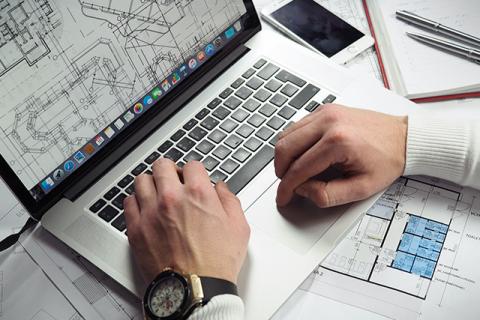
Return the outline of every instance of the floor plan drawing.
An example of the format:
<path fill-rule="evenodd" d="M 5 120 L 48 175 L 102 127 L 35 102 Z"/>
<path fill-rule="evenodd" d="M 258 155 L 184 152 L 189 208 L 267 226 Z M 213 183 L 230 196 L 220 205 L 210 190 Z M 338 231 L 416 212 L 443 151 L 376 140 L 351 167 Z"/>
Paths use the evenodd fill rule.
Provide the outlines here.
<path fill-rule="evenodd" d="M 165 0 L 152 1 L 134 0 L 115 1 L 97 0 L 67 0 L 63 1 L 43 0 L 0 0 L 0 148 L 4 157 L 29 190 L 60 163 L 94 136 L 156 85 L 197 50 L 204 47 L 245 12 L 243 1 Z"/>
<path fill-rule="evenodd" d="M 480 241 L 480 191 L 463 187 L 437 179 L 424 177 L 410 177 L 399 179 L 386 190 L 359 222 L 301 286 L 297 297 L 302 291 L 310 296 L 316 295 L 359 308 L 393 319 L 450 319 L 458 315 L 463 319 L 477 319 L 480 312 L 474 297 L 480 296 L 480 271 L 477 264 L 480 254 L 478 248 Z"/>

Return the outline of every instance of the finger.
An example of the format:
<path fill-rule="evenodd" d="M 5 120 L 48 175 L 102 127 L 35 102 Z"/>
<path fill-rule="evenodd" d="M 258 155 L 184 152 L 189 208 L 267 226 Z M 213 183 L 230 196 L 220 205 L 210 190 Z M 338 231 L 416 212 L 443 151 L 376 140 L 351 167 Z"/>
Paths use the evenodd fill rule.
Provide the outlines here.
<path fill-rule="evenodd" d="M 140 223 L 141 216 L 140 213 L 140 209 L 136 199 L 135 195 L 131 195 L 124 199 L 124 213 L 127 226 L 127 230 L 133 230 L 135 231 L 138 227 Z"/>
<path fill-rule="evenodd" d="M 301 156 L 292 163 L 283 177 L 277 191 L 277 205 L 284 206 L 288 204 L 291 200 L 295 189 L 302 184 L 321 173 L 334 164 L 334 154 L 331 149 L 330 145 L 321 140 Z"/>
<path fill-rule="evenodd" d="M 320 140 L 324 133 L 325 128 L 321 124 L 319 121 L 313 121 L 302 127 L 283 138 L 278 141 L 275 148 L 275 156 L 274 161 L 276 174 L 279 178 L 283 178 L 288 169 L 294 161 Z"/>
<path fill-rule="evenodd" d="M 185 184 L 197 184 L 207 186 L 211 186 L 210 179 L 206 170 L 204 166 L 201 162 L 197 161 L 190 161 L 183 167 L 183 176 Z"/>
<path fill-rule="evenodd" d="M 227 215 L 231 215 L 236 217 L 245 218 L 239 199 L 230 191 L 226 183 L 222 181 L 220 181 L 216 184 L 215 188 L 221 203 Z"/>
<path fill-rule="evenodd" d="M 176 189 L 181 187 L 181 181 L 178 172 L 178 168 L 172 160 L 166 158 L 162 158 L 154 162 L 152 166 L 153 176 L 156 188 L 156 192 L 158 196 L 162 194 L 165 190 L 171 188 Z"/>
<path fill-rule="evenodd" d="M 368 186 L 367 176 L 353 176 L 348 178 L 337 179 L 327 182 L 315 180 L 309 180 L 296 189 L 296 193 L 311 200 L 319 207 L 323 208 L 341 205 L 364 199 L 376 192 L 376 190 L 370 190 Z"/>
<path fill-rule="evenodd" d="M 292 124 L 281 132 L 279 138 L 280 139 L 284 138 L 285 137 L 295 131 L 304 126 L 308 124 L 315 119 L 314 114 L 315 116 L 315 113 L 311 113 L 304 117 L 300 120 Z"/>
<path fill-rule="evenodd" d="M 156 209 L 156 201 L 157 201 L 155 184 L 152 176 L 148 174 L 142 174 L 137 176 L 135 180 L 135 197 L 141 211 L 150 211 Z"/>

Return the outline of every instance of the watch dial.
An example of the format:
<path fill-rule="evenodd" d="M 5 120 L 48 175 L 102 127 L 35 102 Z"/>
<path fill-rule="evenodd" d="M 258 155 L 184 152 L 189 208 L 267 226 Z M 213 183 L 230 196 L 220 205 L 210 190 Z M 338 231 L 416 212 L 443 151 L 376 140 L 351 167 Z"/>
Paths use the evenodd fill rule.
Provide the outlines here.
<path fill-rule="evenodd" d="M 184 300 L 185 294 L 185 289 L 182 282 L 174 277 L 168 278 L 158 283 L 156 288 L 154 289 L 150 298 L 150 309 L 155 316 L 160 317 L 166 317 L 170 316 L 179 310 Z"/>

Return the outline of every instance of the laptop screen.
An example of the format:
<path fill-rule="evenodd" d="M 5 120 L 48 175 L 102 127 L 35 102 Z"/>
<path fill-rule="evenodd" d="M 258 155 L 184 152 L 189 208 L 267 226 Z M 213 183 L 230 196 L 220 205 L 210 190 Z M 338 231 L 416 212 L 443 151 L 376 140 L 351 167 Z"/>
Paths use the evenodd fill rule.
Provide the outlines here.
<path fill-rule="evenodd" d="M 139 0 L 108 1 L 102 0 L 79 1 L 75 0 L 45 1 L 7 2 L 0 10 L 0 153 L 35 200 L 41 200 L 126 128 L 143 116 L 149 108 L 161 108 L 161 100 L 176 86 L 187 78 L 239 33 L 243 27 L 240 19 L 247 11 L 242 0 L 143 1 Z"/>

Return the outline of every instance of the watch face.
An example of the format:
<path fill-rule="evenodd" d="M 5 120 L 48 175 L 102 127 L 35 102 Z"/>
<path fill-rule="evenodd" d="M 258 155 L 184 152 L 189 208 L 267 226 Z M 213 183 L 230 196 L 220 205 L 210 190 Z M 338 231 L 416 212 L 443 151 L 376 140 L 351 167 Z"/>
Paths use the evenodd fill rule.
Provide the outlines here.
<path fill-rule="evenodd" d="M 156 317 L 163 318 L 169 317 L 178 312 L 183 304 L 187 294 L 185 284 L 175 276 L 165 278 L 158 282 L 156 286 L 152 291 L 149 301 L 149 308 Z"/>

